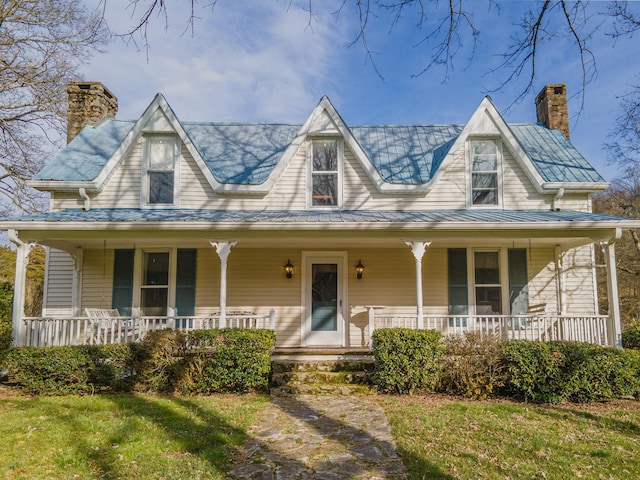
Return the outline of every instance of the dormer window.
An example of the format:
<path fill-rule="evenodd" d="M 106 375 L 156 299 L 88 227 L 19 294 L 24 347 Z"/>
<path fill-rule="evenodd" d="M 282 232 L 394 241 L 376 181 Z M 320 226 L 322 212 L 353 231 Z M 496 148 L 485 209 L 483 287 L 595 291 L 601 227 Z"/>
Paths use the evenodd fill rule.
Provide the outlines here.
<path fill-rule="evenodd" d="M 342 144 L 340 140 L 336 138 L 322 138 L 312 140 L 311 145 L 311 165 L 310 169 L 311 199 L 310 203 L 312 207 L 338 207 L 341 203 L 341 170 Z"/>
<path fill-rule="evenodd" d="M 481 140 L 473 140 L 469 142 L 470 186 L 470 204 L 473 206 L 497 206 L 501 204 L 501 197 L 500 193 L 501 181 L 500 173 L 501 169 L 501 154 L 499 142 L 493 139 L 485 139 Z"/>
<path fill-rule="evenodd" d="M 175 205 L 177 196 L 177 161 L 178 143 L 176 137 L 167 135 L 156 135 L 147 137 L 142 187 L 143 203 L 148 206 Z"/>

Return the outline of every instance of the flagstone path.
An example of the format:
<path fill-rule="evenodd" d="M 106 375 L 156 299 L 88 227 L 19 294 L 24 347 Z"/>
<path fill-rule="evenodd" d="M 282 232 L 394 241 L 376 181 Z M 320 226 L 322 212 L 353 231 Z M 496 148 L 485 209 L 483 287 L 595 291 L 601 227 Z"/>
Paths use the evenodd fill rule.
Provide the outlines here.
<path fill-rule="evenodd" d="M 382 408 L 369 396 L 299 395 L 295 396 L 273 396 L 257 423 L 248 430 L 250 437 L 236 457 L 228 478 L 237 479 L 266 480 L 320 479 L 327 480 L 350 479 L 407 479 L 407 473 L 397 452 L 386 416 Z"/>

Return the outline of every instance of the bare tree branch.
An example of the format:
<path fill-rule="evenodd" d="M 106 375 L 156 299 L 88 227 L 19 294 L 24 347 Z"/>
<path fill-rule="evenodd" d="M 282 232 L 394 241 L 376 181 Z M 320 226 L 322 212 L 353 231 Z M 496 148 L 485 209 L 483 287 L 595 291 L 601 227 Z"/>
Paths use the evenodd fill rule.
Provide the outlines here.
<path fill-rule="evenodd" d="M 36 174 L 52 154 L 59 148 L 66 121 L 66 85 L 68 81 L 78 79 L 77 67 L 83 59 L 88 59 L 92 50 L 106 39 L 100 15 L 90 15 L 79 0 L 0 0 L 0 203 L 10 203 L 18 209 L 29 212 L 41 210 L 44 206 L 43 196 L 27 187 L 25 182 Z"/>

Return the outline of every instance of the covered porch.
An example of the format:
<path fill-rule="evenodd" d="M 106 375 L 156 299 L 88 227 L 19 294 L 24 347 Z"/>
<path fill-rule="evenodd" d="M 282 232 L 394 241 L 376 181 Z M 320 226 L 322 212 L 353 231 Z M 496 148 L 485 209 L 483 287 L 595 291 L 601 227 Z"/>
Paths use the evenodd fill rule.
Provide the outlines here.
<path fill-rule="evenodd" d="M 437 330 L 448 336 L 472 332 L 504 339 L 573 340 L 612 346 L 620 346 L 620 322 L 617 295 L 614 242 L 621 232 L 609 222 L 564 221 L 565 229 L 547 220 L 532 222 L 524 214 L 498 226 L 495 222 L 461 221 L 452 213 L 448 219 L 425 224 L 412 212 L 412 222 L 392 223 L 393 216 L 362 222 L 302 218 L 293 223 L 219 224 L 181 222 L 160 224 L 105 222 L 101 229 L 82 230 L 82 222 L 67 225 L 44 222 L 47 228 L 10 230 L 10 237 L 18 248 L 13 326 L 16 345 L 52 345 L 117 343 L 140 340 L 150 331 L 165 328 L 186 330 L 233 327 L 274 329 L 278 348 L 370 348 L 374 330 L 395 327 Z M 48 296 L 41 318 L 24 317 L 24 278 L 28 251 L 35 243 L 49 247 L 49 265 L 55 264 L 57 277 L 47 277 Z M 597 247 L 604 250 L 609 304 L 607 316 L 598 311 L 594 252 Z M 165 268 L 155 271 L 149 262 L 158 260 Z M 103 310 L 98 319 L 87 312 Z"/>

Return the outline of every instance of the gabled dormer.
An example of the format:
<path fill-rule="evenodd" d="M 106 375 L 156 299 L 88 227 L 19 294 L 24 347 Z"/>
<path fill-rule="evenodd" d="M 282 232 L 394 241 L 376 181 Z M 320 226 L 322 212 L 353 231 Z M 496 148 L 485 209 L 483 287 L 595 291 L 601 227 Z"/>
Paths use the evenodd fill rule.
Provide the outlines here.
<path fill-rule="evenodd" d="M 560 132 L 539 124 L 508 125 L 488 97 L 483 99 L 466 124 L 440 125 L 348 126 L 327 97 L 323 97 L 302 125 L 190 122 L 179 120 L 163 96 L 159 93 L 136 121 L 122 121 L 111 118 L 86 126 L 57 157 L 30 182 L 33 187 L 58 193 L 59 208 L 72 208 L 84 199 L 85 210 L 95 198 L 100 208 L 176 209 L 181 208 L 230 209 L 305 209 L 314 211 L 352 209 L 427 209 L 450 208 L 475 210 L 490 209 L 548 208 L 553 198 L 575 191 L 586 201 L 588 193 L 602 190 L 607 184 Z"/>

